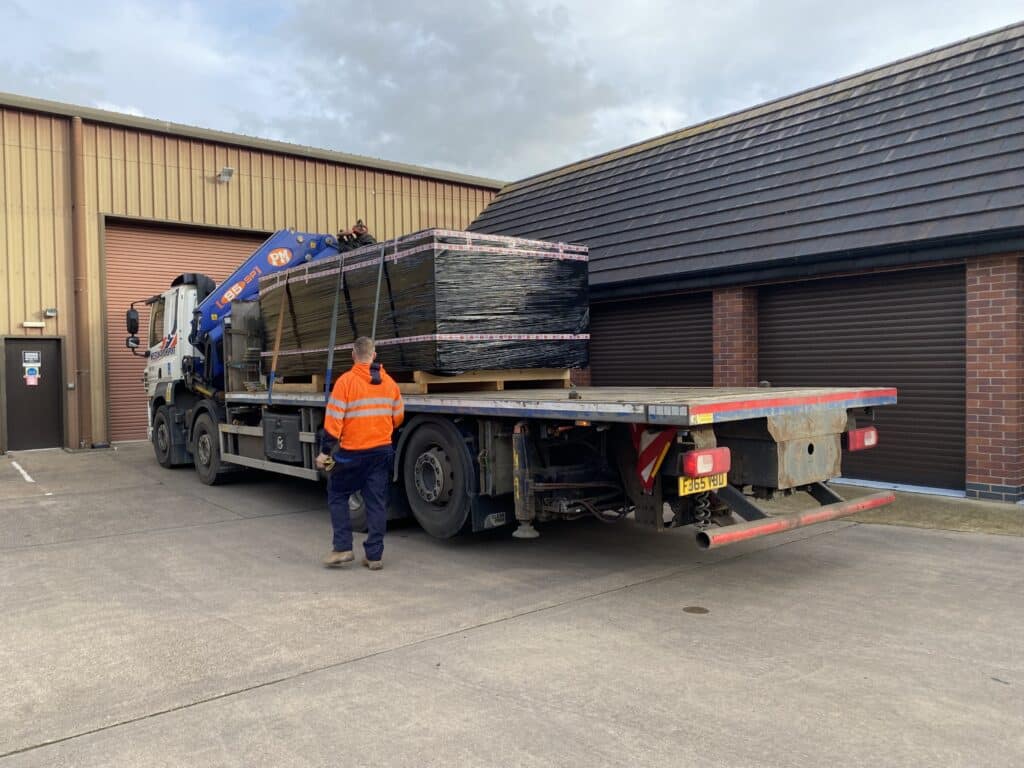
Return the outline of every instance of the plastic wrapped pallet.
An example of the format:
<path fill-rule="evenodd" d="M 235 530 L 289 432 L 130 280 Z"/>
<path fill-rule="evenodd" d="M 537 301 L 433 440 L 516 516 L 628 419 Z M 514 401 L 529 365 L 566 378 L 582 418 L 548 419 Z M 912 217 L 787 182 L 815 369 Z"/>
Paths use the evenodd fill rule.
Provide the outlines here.
<path fill-rule="evenodd" d="M 322 373 L 326 365 L 336 291 L 339 295 L 335 345 L 336 371 L 349 365 L 348 350 L 356 337 L 372 335 L 375 303 L 377 307 L 376 339 L 379 358 L 391 372 L 423 371 L 454 375 L 468 370 L 584 367 L 587 363 L 588 324 L 587 251 L 585 247 L 497 236 L 431 229 L 284 271 L 260 281 L 260 301 L 267 337 L 264 366 L 268 371 L 282 312 L 277 374 L 283 376 Z"/>

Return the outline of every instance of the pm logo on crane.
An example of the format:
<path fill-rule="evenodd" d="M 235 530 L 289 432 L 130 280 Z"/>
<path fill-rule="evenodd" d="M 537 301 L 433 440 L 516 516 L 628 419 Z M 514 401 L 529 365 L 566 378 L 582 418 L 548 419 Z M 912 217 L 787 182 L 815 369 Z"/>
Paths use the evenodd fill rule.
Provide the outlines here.
<path fill-rule="evenodd" d="M 286 266 L 292 260 L 293 256 L 291 249 L 283 247 L 272 249 L 267 256 L 267 260 L 270 265 L 274 267 L 279 268 Z"/>

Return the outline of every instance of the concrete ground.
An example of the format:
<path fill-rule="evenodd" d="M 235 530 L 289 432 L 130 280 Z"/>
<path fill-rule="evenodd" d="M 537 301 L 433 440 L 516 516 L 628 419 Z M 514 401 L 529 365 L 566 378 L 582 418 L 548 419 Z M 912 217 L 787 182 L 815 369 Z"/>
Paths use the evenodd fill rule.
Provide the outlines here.
<path fill-rule="evenodd" d="M 316 484 L 252 477 L 217 489 L 199 485 L 191 470 L 162 471 L 145 445 L 85 454 L 42 452 L 0 458 L 0 766 L 233 766 L 408 765 L 1007 766 L 1024 762 L 1024 538 L 842 521 L 708 553 L 697 550 L 687 529 L 659 534 L 624 523 L 611 527 L 595 521 L 544 527 L 537 542 L 490 536 L 438 542 L 408 524 L 388 533 L 384 571 L 326 570 L 317 564 L 330 539 L 321 490 Z"/>

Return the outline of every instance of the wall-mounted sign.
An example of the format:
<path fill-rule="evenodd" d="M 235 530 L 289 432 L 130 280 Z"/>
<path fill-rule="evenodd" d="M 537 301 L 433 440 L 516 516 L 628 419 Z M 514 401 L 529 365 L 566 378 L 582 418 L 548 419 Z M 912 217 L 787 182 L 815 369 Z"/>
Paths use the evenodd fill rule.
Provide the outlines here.
<path fill-rule="evenodd" d="M 41 378 L 40 374 L 40 370 L 38 366 L 26 365 L 24 367 L 24 376 L 23 376 L 26 386 L 34 387 L 38 386 L 39 379 Z"/>
<path fill-rule="evenodd" d="M 41 351 L 34 351 L 22 350 L 22 361 L 23 367 L 37 366 L 37 367 L 41 365 Z"/>

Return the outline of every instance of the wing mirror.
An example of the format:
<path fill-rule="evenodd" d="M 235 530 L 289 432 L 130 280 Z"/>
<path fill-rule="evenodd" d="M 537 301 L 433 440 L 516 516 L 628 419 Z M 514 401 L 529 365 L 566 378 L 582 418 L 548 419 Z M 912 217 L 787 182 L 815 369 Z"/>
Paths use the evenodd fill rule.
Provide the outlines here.
<path fill-rule="evenodd" d="M 135 347 L 138 347 L 138 339 L 136 337 L 139 331 L 139 312 L 133 307 L 126 311 L 126 323 L 127 331 L 130 337 L 135 338 Z M 135 348 L 128 344 L 129 348 Z"/>
<path fill-rule="evenodd" d="M 140 356 L 148 358 L 150 355 L 150 351 L 146 350 L 141 353 L 137 351 L 140 345 L 140 339 L 135 335 L 130 335 L 126 340 L 125 344 L 128 349 L 130 349 L 133 355 Z"/>

